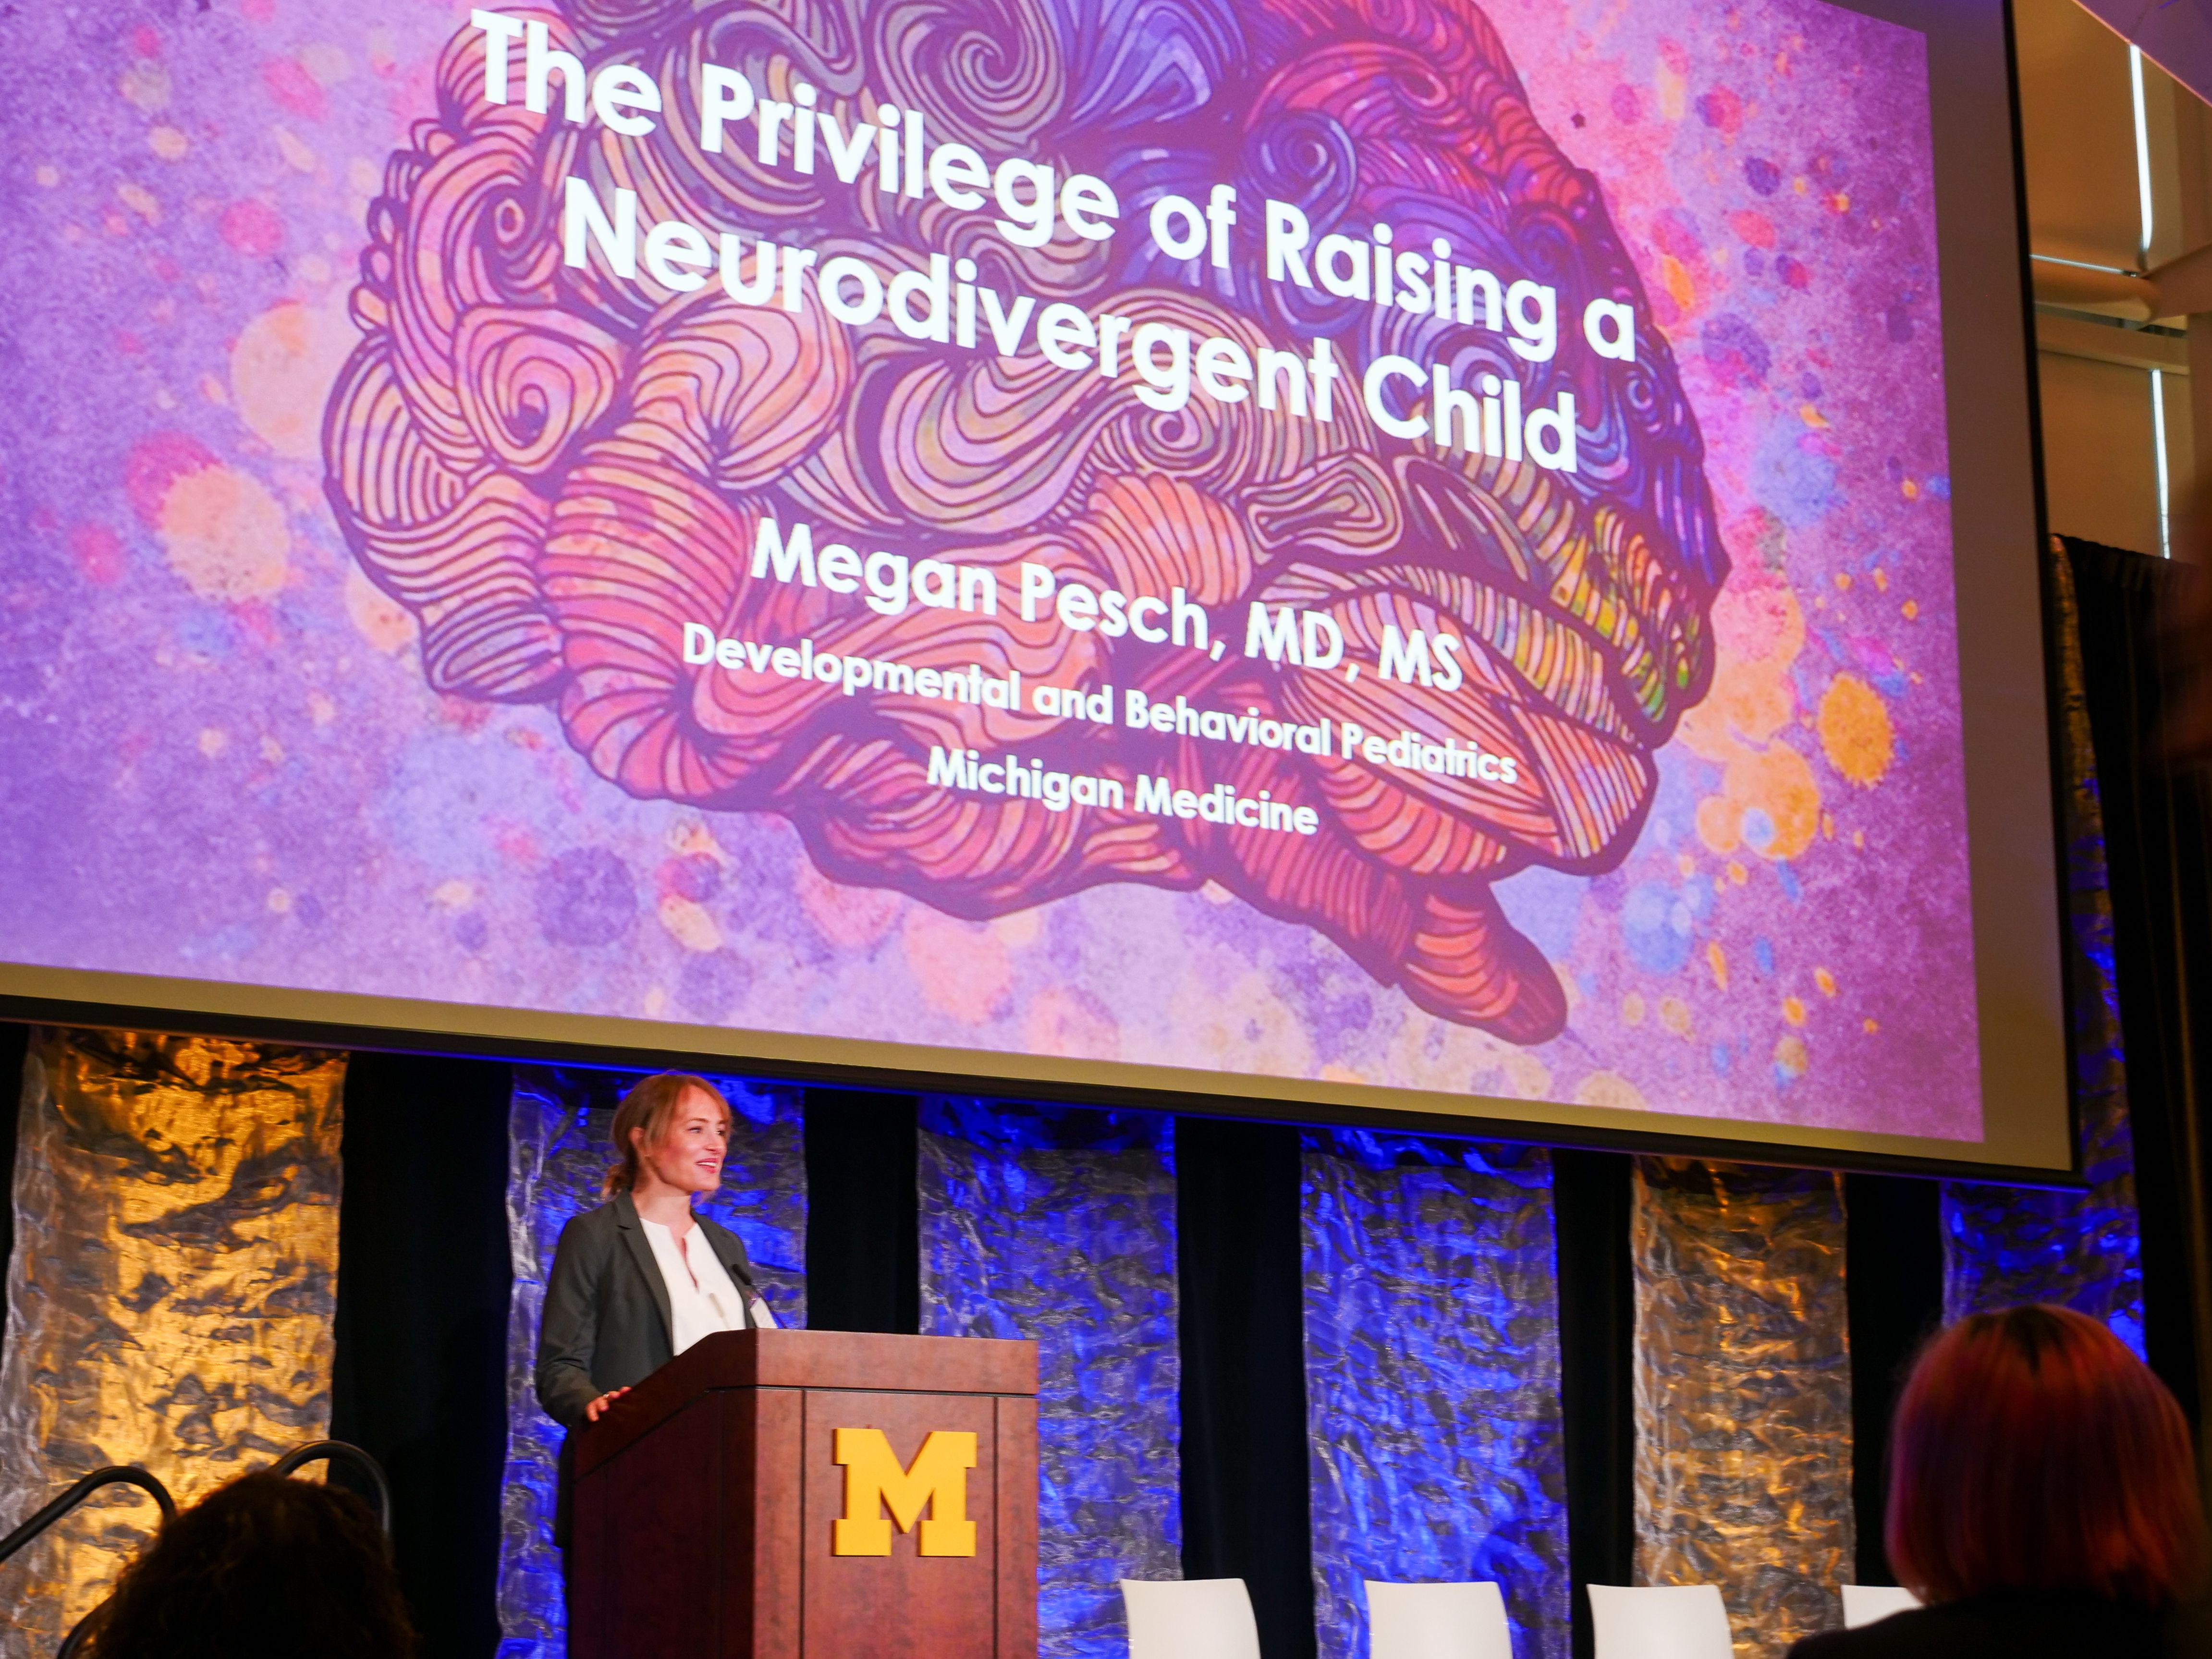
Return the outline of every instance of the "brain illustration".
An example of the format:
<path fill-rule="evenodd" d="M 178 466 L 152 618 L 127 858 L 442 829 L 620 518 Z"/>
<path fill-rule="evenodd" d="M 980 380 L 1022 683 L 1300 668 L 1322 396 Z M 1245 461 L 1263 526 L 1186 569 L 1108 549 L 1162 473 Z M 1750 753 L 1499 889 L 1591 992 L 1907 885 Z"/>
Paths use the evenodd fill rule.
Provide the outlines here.
<path fill-rule="evenodd" d="M 363 334 L 325 414 L 328 490 L 362 568 L 420 620 L 423 672 L 447 696 L 548 705 L 592 769 L 633 796 L 787 817 L 824 873 L 983 919 L 1107 883 L 1222 886 L 1267 914 L 1316 928 L 1425 1010 L 1525 1043 L 1559 1031 L 1566 999 L 1544 955 L 1508 922 L 1493 890 L 1522 867 L 1601 872 L 1632 845 L 1656 789 L 1655 754 L 1711 678 L 1708 606 L 1726 573 L 1694 421 L 1597 186 L 1542 130 L 1488 20 L 1460 0 L 574 0 L 562 11 L 515 12 L 588 64 L 632 63 L 667 92 L 661 127 L 643 142 L 485 97 L 483 33 L 458 34 L 441 64 L 439 112 L 390 162 L 353 307 Z M 1201 398 L 1163 413 L 1103 374 L 827 319 L 820 305 L 740 304 L 716 281 L 680 295 L 562 261 L 562 191 L 569 176 L 637 192 L 640 217 L 925 266 L 933 254 L 974 260 L 979 285 L 1264 346 L 1330 338 L 1348 373 L 1329 422 Z M 1122 206 L 1113 237 L 1018 246 L 984 213 L 757 166 L 746 145 L 698 155 L 700 65 L 739 70 L 769 97 L 804 83 L 855 124 L 885 105 L 927 112 L 932 136 L 1103 176 Z M 1557 289 L 1561 347 L 1547 362 L 1522 362 L 1502 333 L 1271 280 L 1255 251 L 1222 268 L 1162 254 L 1145 232 L 1146 205 L 1170 191 L 1200 203 L 1231 183 L 1254 249 L 1263 201 L 1296 204 L 1319 235 L 1390 224 L 1402 249 L 1447 239 L 1461 259 Z M 1124 695 L 1458 739 L 1520 760 L 1510 782 L 1188 736 L 687 663 L 687 619 L 730 636 Z M 915 607 L 885 617 L 854 595 L 750 575 L 762 520 L 994 572 L 1010 597 L 1025 562 L 1125 594 L 1185 592 L 1233 641 L 1218 657 L 998 614 Z M 1361 404 L 1356 369 L 1382 352 L 1518 380 L 1529 409 L 1573 394 L 1580 463 L 1571 473 L 1378 432 Z M 1301 669 L 1239 650 L 1252 602 L 1327 614 L 1354 660 L 1375 661 L 1388 629 L 1462 637 L 1467 683 L 1453 689 Z M 1058 811 L 930 782 L 933 745 L 1128 781 L 1130 807 Z M 1284 835 L 1133 810 L 1140 775 L 1312 807 L 1318 833 Z M 1632 362 L 1582 349 L 1582 307 L 1601 296 L 1634 308 Z"/>

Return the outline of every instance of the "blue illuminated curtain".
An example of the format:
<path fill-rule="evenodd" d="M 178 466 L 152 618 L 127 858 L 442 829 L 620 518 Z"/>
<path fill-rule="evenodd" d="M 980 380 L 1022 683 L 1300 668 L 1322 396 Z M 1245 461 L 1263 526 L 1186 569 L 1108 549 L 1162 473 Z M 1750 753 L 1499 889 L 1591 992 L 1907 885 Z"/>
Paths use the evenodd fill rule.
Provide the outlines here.
<path fill-rule="evenodd" d="M 510 1115 L 511 1157 L 507 1204 L 514 1276 L 508 1334 L 508 1431 L 498 1597 L 502 1659 L 561 1659 L 566 1650 L 560 1555 L 552 1540 L 555 1469 L 562 1434 L 535 1400 L 532 1375 L 545 1283 L 562 1228 L 569 1218 L 601 1203 L 600 1182 L 616 1158 L 609 1136 L 609 1107 L 639 1074 L 518 1066 Z M 735 1115 L 723 1187 L 700 1211 L 738 1233 L 749 1250 L 763 1296 L 781 1324 L 804 1323 L 805 1196 L 803 1126 L 799 1091 L 715 1078 Z"/>
<path fill-rule="evenodd" d="M 2113 952 L 2113 912 L 2107 881 L 2102 808 L 2086 698 L 2070 564 L 2063 556 L 2051 562 L 2061 613 L 2060 671 L 2071 1011 L 2075 1041 L 2075 1094 L 2087 1191 L 2062 1192 L 1954 1182 L 1944 1184 L 1945 1318 L 2037 1300 L 2062 1304 L 2102 1318 L 2138 1355 L 2144 1354 L 2142 1273 L 2133 1152 Z"/>
<path fill-rule="evenodd" d="M 1304 1159 L 1305 1323 L 1314 1559 L 1321 1659 L 1366 1659 L 1365 1578 L 1396 1582 L 1496 1581 L 1502 1586 L 1519 1656 L 1564 1659 L 1570 1612 L 1555 1248 L 1548 1155 L 1543 1151 L 1349 1131 L 1309 1133 Z"/>
<path fill-rule="evenodd" d="M 929 1097 L 921 1109 L 919 1162 L 922 1328 L 927 1334 L 1035 1339 L 1040 1345 L 1039 1620 L 1042 1659 L 1124 1659 L 1127 1645 L 1116 1581 L 1180 1577 L 1177 1279 L 1171 1120 L 1162 1115 L 1028 1106 L 958 1097 Z"/>

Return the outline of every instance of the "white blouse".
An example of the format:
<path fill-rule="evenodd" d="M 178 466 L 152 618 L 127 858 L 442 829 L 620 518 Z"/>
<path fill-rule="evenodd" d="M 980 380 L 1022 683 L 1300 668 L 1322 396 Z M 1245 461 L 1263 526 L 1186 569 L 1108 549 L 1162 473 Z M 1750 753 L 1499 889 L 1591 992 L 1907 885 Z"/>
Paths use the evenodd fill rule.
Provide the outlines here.
<path fill-rule="evenodd" d="M 682 1354 L 708 1334 L 746 1328 L 745 1307 L 738 1287 L 706 1240 L 703 1229 L 695 1222 L 679 1242 L 666 1225 L 640 1217 L 668 1293 L 671 1314 L 672 1352 Z M 764 1304 L 756 1297 L 751 1307 L 753 1326 L 774 1328 L 774 1321 Z"/>

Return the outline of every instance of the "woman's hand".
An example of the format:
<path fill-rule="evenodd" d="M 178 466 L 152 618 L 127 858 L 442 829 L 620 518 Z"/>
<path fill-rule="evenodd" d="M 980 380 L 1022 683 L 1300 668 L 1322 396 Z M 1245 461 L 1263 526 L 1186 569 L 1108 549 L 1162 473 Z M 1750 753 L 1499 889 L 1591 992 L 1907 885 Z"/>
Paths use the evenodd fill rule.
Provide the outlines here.
<path fill-rule="evenodd" d="M 586 1407 L 585 1414 L 587 1422 L 597 1422 L 614 1401 L 630 1391 L 628 1386 L 608 1391 L 591 1401 Z"/>

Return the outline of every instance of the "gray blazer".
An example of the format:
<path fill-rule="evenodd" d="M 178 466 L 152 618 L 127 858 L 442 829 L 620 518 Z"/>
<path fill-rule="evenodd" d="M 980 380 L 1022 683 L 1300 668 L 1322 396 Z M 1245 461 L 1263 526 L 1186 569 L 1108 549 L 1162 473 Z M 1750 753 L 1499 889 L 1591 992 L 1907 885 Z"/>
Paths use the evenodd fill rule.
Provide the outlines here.
<path fill-rule="evenodd" d="M 609 1202 L 569 1220 L 562 1229 L 545 1296 L 535 1373 L 536 1396 L 547 1413 L 572 1431 L 581 1426 L 590 1401 L 611 1389 L 636 1385 L 674 1357 L 668 1291 L 630 1195 L 623 1192 Z M 702 1215 L 695 1219 L 738 1290 L 747 1325 L 757 1291 L 747 1253 L 735 1234 Z"/>

